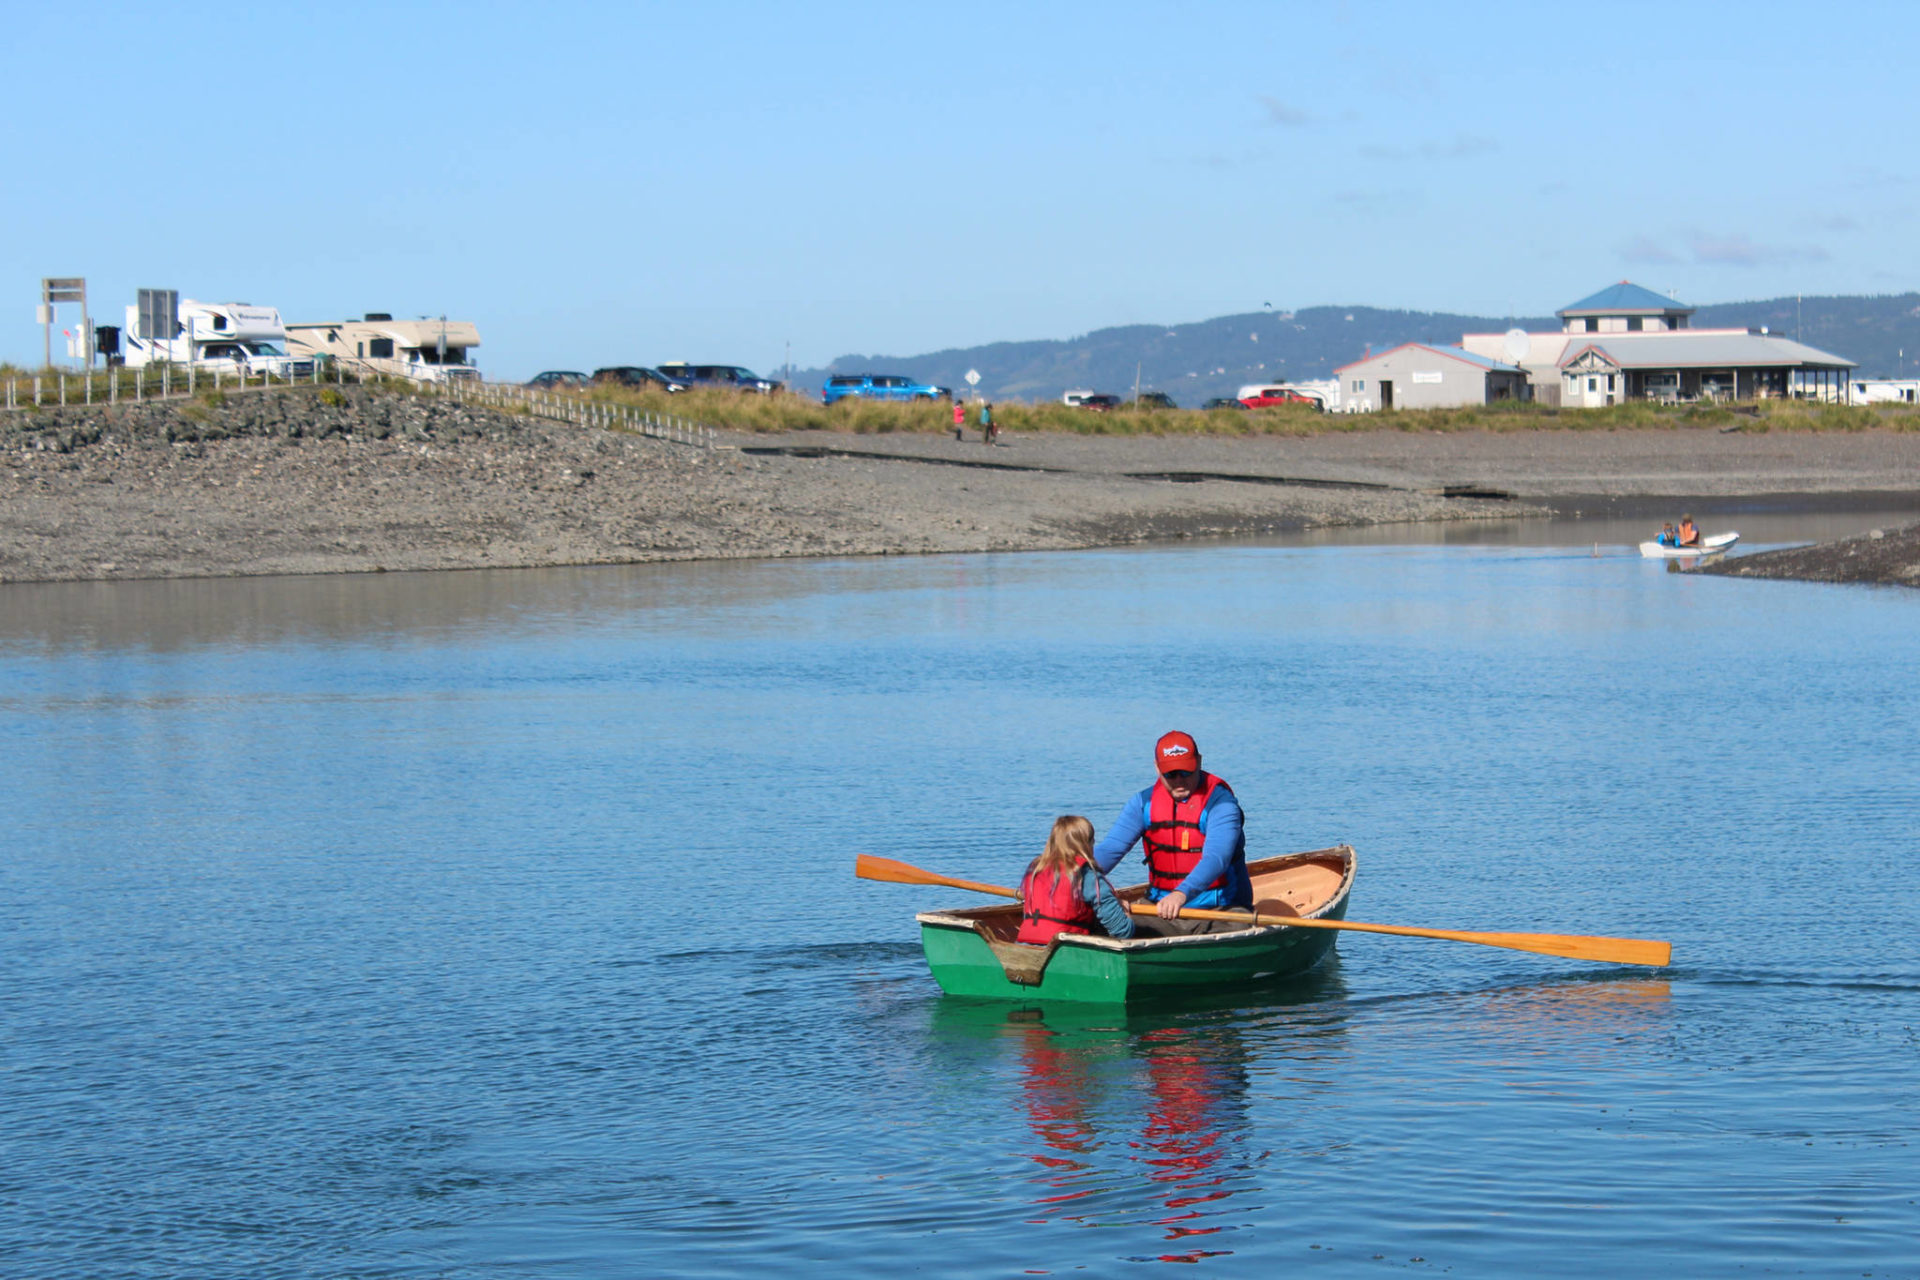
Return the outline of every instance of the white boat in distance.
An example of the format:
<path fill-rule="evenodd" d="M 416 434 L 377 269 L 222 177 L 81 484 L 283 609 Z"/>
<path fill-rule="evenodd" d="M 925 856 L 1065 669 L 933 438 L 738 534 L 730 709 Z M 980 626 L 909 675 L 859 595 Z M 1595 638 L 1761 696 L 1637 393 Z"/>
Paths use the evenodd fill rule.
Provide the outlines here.
<path fill-rule="evenodd" d="M 1674 546 L 1655 540 L 1644 541 L 1639 544 L 1640 553 L 1646 558 L 1696 557 L 1725 551 L 1737 541 L 1740 535 L 1735 531 L 1703 537 L 1698 545 L 1690 546 Z"/>

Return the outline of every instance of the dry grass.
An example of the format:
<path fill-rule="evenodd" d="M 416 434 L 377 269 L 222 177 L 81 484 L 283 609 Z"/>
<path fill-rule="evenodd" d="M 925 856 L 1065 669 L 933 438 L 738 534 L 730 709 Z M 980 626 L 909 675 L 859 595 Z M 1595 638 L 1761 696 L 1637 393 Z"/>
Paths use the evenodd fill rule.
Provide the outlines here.
<path fill-rule="evenodd" d="M 1365 414 L 1324 414 L 1301 405 L 1250 411 L 1163 410 L 1094 412 L 1055 403 L 994 403 L 993 414 L 1003 432 L 1102 435 L 1300 436 L 1354 431 L 1502 431 L 1738 428 L 1747 431 L 1920 431 L 1920 409 L 1899 405 L 1847 406 L 1775 400 L 1728 405 L 1670 406 L 1638 402 L 1591 410 L 1563 410 L 1524 403 Z M 829 431 L 854 434 L 939 433 L 952 431 L 952 407 L 947 402 L 893 403 L 848 398 L 831 407 L 799 395 L 753 396 L 724 391 L 692 391 L 677 395 L 594 387 L 587 398 L 681 416 L 713 426 L 748 432 Z M 968 405 L 967 431 L 978 431 L 978 406 Z"/>

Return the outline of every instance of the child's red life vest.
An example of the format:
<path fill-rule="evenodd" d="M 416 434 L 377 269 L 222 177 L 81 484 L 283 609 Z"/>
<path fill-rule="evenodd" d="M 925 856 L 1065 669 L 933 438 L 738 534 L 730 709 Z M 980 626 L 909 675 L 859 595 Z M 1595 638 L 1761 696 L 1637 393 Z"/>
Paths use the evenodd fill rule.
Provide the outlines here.
<path fill-rule="evenodd" d="M 1047 945 L 1058 933 L 1088 934 L 1098 918 L 1094 908 L 1081 897 L 1077 887 L 1083 865 L 1077 864 L 1066 874 L 1057 873 L 1037 874 L 1037 858 L 1023 876 L 1021 888 L 1023 908 L 1023 918 L 1016 940 L 1021 943 Z"/>
<path fill-rule="evenodd" d="M 1146 826 L 1143 835 L 1143 849 L 1148 866 L 1151 887 L 1166 892 L 1176 891 L 1203 856 L 1205 839 L 1204 815 L 1216 791 L 1232 794 L 1230 786 L 1210 773 L 1204 775 L 1204 783 L 1184 801 L 1176 802 L 1163 781 L 1156 781 L 1150 789 Z M 1196 890 L 1202 892 L 1228 885 L 1229 865 L 1216 880 Z"/>

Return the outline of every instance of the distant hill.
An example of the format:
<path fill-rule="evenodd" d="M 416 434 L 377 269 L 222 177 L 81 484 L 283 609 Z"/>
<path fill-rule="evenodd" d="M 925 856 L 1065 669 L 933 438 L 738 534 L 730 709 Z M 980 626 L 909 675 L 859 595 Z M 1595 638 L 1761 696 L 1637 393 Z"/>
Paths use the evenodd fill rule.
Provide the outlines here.
<path fill-rule="evenodd" d="M 1099 330 L 1074 339 L 1009 342 L 909 356 L 847 355 L 822 368 L 794 371 L 793 385 L 816 394 L 833 373 L 894 372 L 961 389 L 969 367 L 981 372 L 980 392 L 994 399 L 1051 400 L 1072 387 L 1128 395 L 1134 387 L 1164 391 L 1189 408 L 1253 382 L 1326 378 L 1339 366 L 1375 351 L 1410 341 L 1453 344 L 1466 332 L 1499 332 L 1517 326 L 1538 332 L 1559 328 L 1553 316 L 1493 317 L 1326 305 L 1289 312 L 1264 311 L 1175 325 L 1135 325 Z M 1920 366 L 1920 292 L 1897 295 L 1787 298 L 1699 307 L 1692 321 L 1698 327 L 1763 326 L 1856 361 L 1864 376 L 1912 376 Z"/>

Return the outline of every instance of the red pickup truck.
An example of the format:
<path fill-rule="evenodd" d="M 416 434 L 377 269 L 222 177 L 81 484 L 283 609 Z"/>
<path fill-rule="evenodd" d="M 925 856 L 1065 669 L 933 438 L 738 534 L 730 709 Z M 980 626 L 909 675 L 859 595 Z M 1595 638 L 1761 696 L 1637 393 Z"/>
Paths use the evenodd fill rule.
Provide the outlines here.
<path fill-rule="evenodd" d="M 1280 387 L 1261 387 L 1256 394 L 1240 396 L 1240 403 L 1249 409 L 1276 407 L 1291 404 L 1308 405 L 1318 410 L 1324 410 L 1324 403 L 1318 398 L 1290 388 Z"/>

